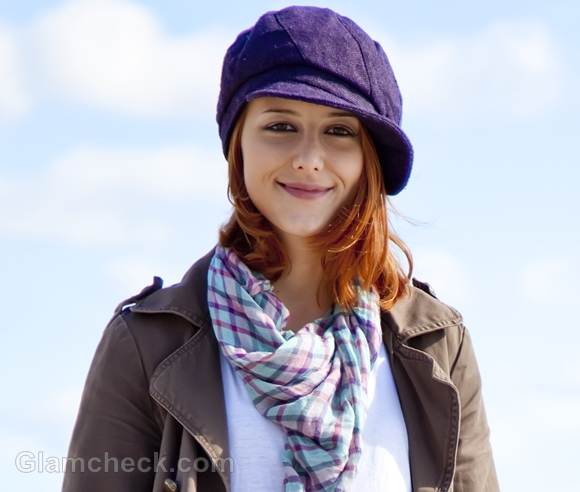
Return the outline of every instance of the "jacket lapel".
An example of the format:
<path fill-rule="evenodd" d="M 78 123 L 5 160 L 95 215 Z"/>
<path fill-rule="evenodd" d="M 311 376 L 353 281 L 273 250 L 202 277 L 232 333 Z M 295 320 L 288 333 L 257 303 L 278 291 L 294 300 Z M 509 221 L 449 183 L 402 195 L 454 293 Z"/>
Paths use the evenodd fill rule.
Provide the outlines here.
<path fill-rule="evenodd" d="M 391 311 L 381 313 L 383 338 L 390 360 L 409 436 L 409 456 L 414 490 L 429 490 L 428 485 L 450 483 L 457 445 L 459 406 L 457 391 L 444 371 L 430 355 L 407 344 L 411 338 L 445 328 L 457 323 L 459 314 L 419 289 L 413 287 L 411 296 L 398 302 Z M 230 490 L 230 478 L 220 465 L 220 461 L 231 459 L 228 443 L 226 414 L 219 355 L 219 346 L 213 332 L 207 301 L 207 274 L 214 247 L 187 271 L 180 283 L 157 291 L 130 307 L 132 311 L 142 313 L 169 313 L 182 317 L 198 328 L 194 335 L 182 346 L 166 358 L 156 369 L 150 381 L 150 395 L 164 408 L 200 443 L 219 471 L 226 490 Z"/>
<path fill-rule="evenodd" d="M 448 491 L 452 483 L 458 444 L 460 413 L 459 394 L 448 374 L 428 351 L 413 347 L 414 338 L 429 334 L 434 340 L 438 337 L 444 339 L 443 329 L 455 326 L 461 322 L 461 315 L 455 310 L 418 288 L 413 288 L 410 296 L 398 302 L 390 312 L 382 312 L 383 339 L 391 351 L 391 366 L 407 428 L 409 447 L 409 456 L 413 489 L 417 491 Z M 442 355 L 439 360 L 444 361 Z"/>
<path fill-rule="evenodd" d="M 211 328 L 211 320 L 207 303 L 207 273 L 214 248 L 189 269 L 180 283 L 156 292 L 135 305 L 130 307 L 131 311 L 142 313 L 168 313 L 182 317 L 198 328 L 194 335 L 182 346 L 167 357 L 156 369 L 151 378 L 149 389 L 150 395 L 188 431 L 199 443 L 213 462 L 223 480 L 226 491 L 230 490 L 230 477 L 222 465 L 231 459 L 228 444 L 226 414 L 219 358 L 219 346 Z"/>

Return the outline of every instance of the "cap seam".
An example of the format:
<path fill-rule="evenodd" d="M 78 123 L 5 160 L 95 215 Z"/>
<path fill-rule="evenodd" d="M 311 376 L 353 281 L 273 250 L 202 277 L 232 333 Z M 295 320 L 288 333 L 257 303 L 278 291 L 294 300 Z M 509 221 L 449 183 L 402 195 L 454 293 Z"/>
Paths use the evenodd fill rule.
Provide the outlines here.
<path fill-rule="evenodd" d="M 356 43 L 359 49 L 364 66 L 367 77 L 368 83 L 370 90 L 370 97 L 373 102 L 374 100 L 374 89 L 369 72 L 365 56 L 364 57 L 364 52 L 361 46 L 359 41 L 339 15 L 337 18 L 353 39 Z M 379 110 L 376 112 L 380 114 Z M 375 106 L 375 110 L 377 109 Z M 373 105 L 374 107 L 374 102 Z"/>
<path fill-rule="evenodd" d="M 284 25 L 280 19 L 279 20 L 278 14 L 274 14 L 274 17 L 280 26 L 286 33 L 290 39 L 295 48 L 300 55 L 302 59 L 303 62 L 307 62 L 302 52 L 299 48 L 298 45 L 287 28 Z"/>

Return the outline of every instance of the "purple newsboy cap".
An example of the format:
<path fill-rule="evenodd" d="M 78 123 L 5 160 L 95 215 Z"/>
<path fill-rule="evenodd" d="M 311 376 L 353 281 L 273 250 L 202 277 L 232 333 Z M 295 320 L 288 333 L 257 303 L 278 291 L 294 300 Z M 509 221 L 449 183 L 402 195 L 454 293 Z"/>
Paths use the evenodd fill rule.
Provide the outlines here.
<path fill-rule="evenodd" d="M 223 62 L 216 117 L 224 154 L 226 158 L 231 134 L 237 118 L 246 102 L 261 96 L 282 97 L 335 107 L 354 113 L 370 132 L 380 160 L 387 195 L 396 195 L 406 186 L 411 171 L 413 158 L 413 148 L 408 138 L 400 127 L 402 108 L 402 98 L 390 63 L 382 47 L 352 20 L 327 8 L 308 6 L 290 6 L 283 9 L 264 13 L 252 27 L 241 32 L 226 52 Z"/>

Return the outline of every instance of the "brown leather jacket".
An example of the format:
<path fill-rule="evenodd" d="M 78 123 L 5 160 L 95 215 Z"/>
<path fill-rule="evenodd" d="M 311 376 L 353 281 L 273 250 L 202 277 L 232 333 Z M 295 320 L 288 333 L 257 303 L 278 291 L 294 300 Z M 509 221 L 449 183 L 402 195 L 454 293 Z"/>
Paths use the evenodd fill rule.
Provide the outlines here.
<path fill-rule="evenodd" d="M 138 492 L 153 491 L 208 492 L 229 491 L 229 472 L 235 464 L 229 456 L 225 412 L 218 349 L 207 305 L 207 273 L 213 248 L 190 268 L 179 283 L 163 289 L 160 277 L 154 277 L 154 283 L 120 304 L 105 329 L 89 370 L 70 444 L 62 492 Z M 382 312 L 383 339 L 388 353 L 408 432 L 410 465 L 413 491 L 491 492 L 499 489 L 489 438 L 489 431 L 481 390 L 481 380 L 469 333 L 459 312 L 435 298 L 428 285 L 414 279 L 411 295 L 398 302 L 392 310 Z"/>

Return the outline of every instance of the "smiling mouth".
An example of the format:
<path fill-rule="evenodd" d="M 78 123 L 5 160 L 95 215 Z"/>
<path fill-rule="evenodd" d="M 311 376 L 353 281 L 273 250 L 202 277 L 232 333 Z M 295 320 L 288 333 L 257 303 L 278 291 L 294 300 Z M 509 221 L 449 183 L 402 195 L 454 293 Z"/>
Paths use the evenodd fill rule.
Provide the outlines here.
<path fill-rule="evenodd" d="M 282 188 L 290 195 L 297 198 L 306 199 L 314 199 L 322 197 L 326 195 L 335 188 L 329 188 L 324 190 L 320 190 L 310 191 L 298 188 L 293 188 L 278 182 L 276 183 Z"/>

